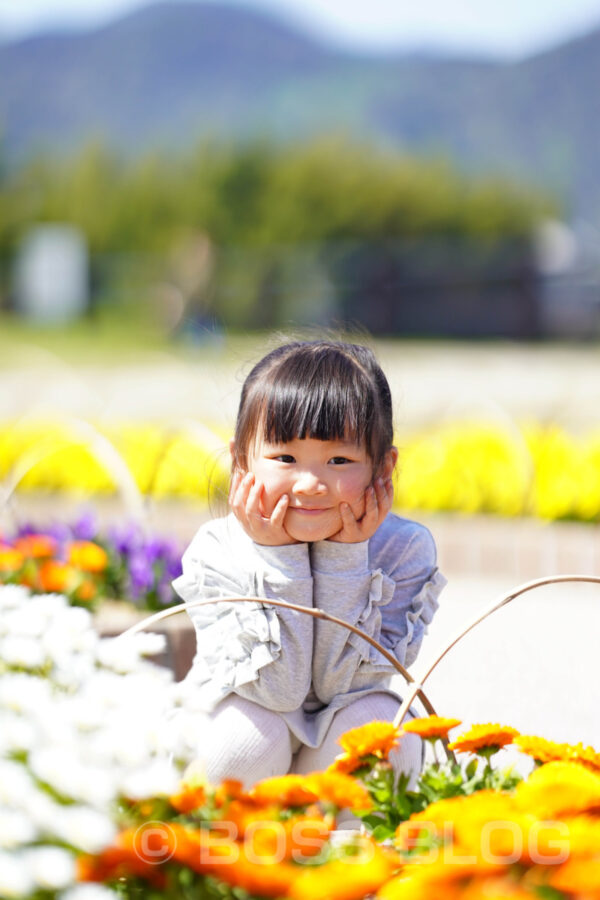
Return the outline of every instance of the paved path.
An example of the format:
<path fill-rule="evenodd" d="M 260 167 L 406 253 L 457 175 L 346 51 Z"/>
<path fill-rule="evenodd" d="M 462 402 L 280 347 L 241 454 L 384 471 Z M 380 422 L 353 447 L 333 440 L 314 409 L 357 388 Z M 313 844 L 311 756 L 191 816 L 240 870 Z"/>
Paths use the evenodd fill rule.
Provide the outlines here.
<path fill-rule="evenodd" d="M 517 599 L 493 614 L 470 633 L 443 659 L 426 684 L 426 693 L 439 714 L 460 717 L 465 724 L 493 722 L 512 725 L 527 734 L 536 734 L 552 740 L 594 745 L 600 751 L 600 679 L 599 675 L 600 585 L 570 584 L 539 588 Z M 516 583 L 505 578 L 451 577 L 441 597 L 440 608 L 411 673 L 418 679 L 425 668 L 462 628 L 500 596 L 516 587 Z M 517 757 L 505 750 L 507 760 Z"/>

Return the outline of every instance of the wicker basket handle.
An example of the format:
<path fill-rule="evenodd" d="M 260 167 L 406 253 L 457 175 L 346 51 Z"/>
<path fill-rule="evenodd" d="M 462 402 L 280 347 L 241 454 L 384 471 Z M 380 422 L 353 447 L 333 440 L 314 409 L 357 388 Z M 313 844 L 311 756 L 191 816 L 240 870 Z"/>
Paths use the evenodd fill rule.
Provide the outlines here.
<path fill-rule="evenodd" d="M 410 705 L 424 684 L 440 662 L 459 642 L 462 638 L 480 623 L 497 610 L 511 602 L 517 597 L 525 593 L 546 585 L 571 582 L 583 582 L 600 584 L 600 576 L 572 574 L 565 574 L 536 579 L 522 584 L 502 596 L 473 620 L 457 634 L 444 649 L 425 669 L 422 677 L 411 682 L 410 688 L 400 708 L 394 721 L 396 725 L 402 721 Z"/>
<path fill-rule="evenodd" d="M 362 638 L 382 654 L 385 658 L 403 677 L 407 684 L 412 684 L 414 680 L 413 676 L 405 669 L 393 655 L 376 640 L 355 626 L 318 608 L 309 608 L 290 603 L 286 601 L 256 597 L 227 596 L 194 601 L 179 604 L 158 612 L 134 624 L 121 634 L 119 638 L 135 634 L 160 621 L 180 612 L 194 608 L 224 602 L 246 602 L 259 603 L 283 608 L 295 611 L 338 624 Z M 411 702 L 417 697 L 429 714 L 435 714 L 434 707 L 419 684 L 411 694 Z"/>

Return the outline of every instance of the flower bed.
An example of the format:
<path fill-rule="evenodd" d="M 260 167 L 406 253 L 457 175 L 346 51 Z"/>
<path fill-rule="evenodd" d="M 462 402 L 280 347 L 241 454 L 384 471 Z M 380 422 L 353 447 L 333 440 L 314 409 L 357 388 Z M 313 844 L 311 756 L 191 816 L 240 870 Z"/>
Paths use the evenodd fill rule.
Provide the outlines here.
<path fill-rule="evenodd" d="M 95 635 L 88 610 L 72 607 L 59 595 L 31 596 L 23 586 L 0 587 L 0 897 L 27 900 L 95 900 L 147 898 L 151 900 L 259 900 L 263 898 L 349 900 L 479 900 L 483 899 L 594 900 L 600 897 L 600 755 L 593 748 L 549 742 L 497 724 L 475 726 L 448 744 L 460 757 L 442 761 L 442 742 L 461 722 L 434 716 L 410 721 L 400 731 L 391 723 L 372 723 L 343 735 L 340 754 L 328 771 L 268 779 L 245 791 L 237 781 L 210 786 L 203 779 L 201 757 L 203 714 L 184 685 L 175 685 L 169 673 L 143 660 L 158 648 L 155 634 L 111 641 Z M 395 782 L 389 756 L 405 731 L 415 732 L 431 743 L 430 760 L 412 789 L 404 775 Z M 534 762 L 527 777 L 495 765 L 502 747 L 513 743 Z M 338 815 L 345 808 L 363 822 L 364 832 L 336 832 Z"/>
<path fill-rule="evenodd" d="M 82 605 L 92 610 L 106 597 L 132 604 L 143 610 L 158 610 L 179 602 L 170 582 L 181 573 L 181 548 L 172 540 L 154 535 L 150 536 L 138 525 L 131 523 L 110 528 L 105 532 L 100 532 L 93 514 L 83 514 L 73 525 L 55 524 L 42 530 L 34 525 L 24 525 L 14 534 L 0 539 L 0 584 L 23 584 L 37 591 L 64 594 L 72 605 Z"/>
<path fill-rule="evenodd" d="M 600 430 L 576 437 L 553 425 L 490 425 L 466 421 L 433 426 L 415 435 L 397 435 L 400 462 L 396 493 L 396 506 L 406 510 L 455 511 L 467 513 L 488 513 L 504 516 L 533 516 L 545 519 L 600 520 Z M 117 427 L 101 432 L 91 426 L 17 423 L 0 430 L 0 477 L 11 477 L 20 490 L 83 491 L 89 494 L 121 492 L 131 498 L 132 490 L 151 497 L 191 497 L 207 501 L 214 496 L 226 497 L 229 463 L 226 435 L 199 424 L 175 430 L 157 426 Z"/>

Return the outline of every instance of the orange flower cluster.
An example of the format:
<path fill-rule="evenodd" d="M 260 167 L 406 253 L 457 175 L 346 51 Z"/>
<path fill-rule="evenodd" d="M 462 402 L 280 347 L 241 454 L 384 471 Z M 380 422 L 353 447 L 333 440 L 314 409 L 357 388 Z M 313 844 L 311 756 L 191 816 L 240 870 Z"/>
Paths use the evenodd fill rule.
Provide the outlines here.
<path fill-rule="evenodd" d="M 585 747 L 580 743 L 576 745 L 565 743 L 557 743 L 535 736 L 518 735 L 513 741 L 522 752 L 532 757 L 539 763 L 545 763 L 555 761 L 569 761 L 578 762 L 590 770 L 600 772 L 600 754 L 591 747 Z"/>
<path fill-rule="evenodd" d="M 15 539 L 12 543 L 0 542 L 0 583 L 11 583 L 22 584 L 36 591 L 46 593 L 63 593 L 76 602 L 88 603 L 98 596 L 102 576 L 108 565 L 108 555 L 102 547 L 92 541 L 71 541 L 66 547 L 66 559 L 57 559 L 58 545 L 53 537 L 43 534 L 29 534 Z"/>
<path fill-rule="evenodd" d="M 486 751 L 495 751 L 508 744 L 512 743 L 514 739 L 519 733 L 514 727 L 491 724 L 477 724 L 460 736 L 449 745 L 449 749 L 458 751 L 478 753 L 482 754 Z"/>
<path fill-rule="evenodd" d="M 200 826 L 192 821 L 155 822 L 122 831 L 114 845 L 96 856 L 83 857 L 79 866 L 79 881 L 109 882 L 136 875 L 159 889 L 166 885 L 168 867 L 181 866 L 201 875 L 210 875 L 229 885 L 261 897 L 286 897 L 302 900 L 322 895 L 318 886 L 327 885 L 326 896 L 332 900 L 359 900 L 382 885 L 397 868 L 399 860 L 395 851 L 381 848 L 366 836 L 357 840 L 350 856 L 329 858 L 328 840 L 335 821 L 331 812 L 324 812 L 322 806 L 367 808 L 370 800 L 365 789 L 348 776 L 319 772 L 304 776 L 290 775 L 264 780 L 246 793 L 239 782 L 229 781 L 208 795 L 199 783 L 184 784 L 179 792 L 169 798 L 171 806 L 184 815 L 211 801 L 219 817 Z"/>
<path fill-rule="evenodd" d="M 587 771 L 576 762 L 551 762 L 536 770 L 510 794 L 491 790 L 483 790 L 471 795 L 454 797 L 434 803 L 399 826 L 394 843 L 406 861 L 400 873 L 385 884 L 376 895 L 378 900 L 418 900 L 437 897 L 453 900 L 501 900 L 525 900 L 548 895 L 544 891 L 563 891 L 570 900 L 600 900 L 600 774 Z"/>
<path fill-rule="evenodd" d="M 386 760 L 393 749 L 397 746 L 399 739 L 399 729 L 389 722 L 379 721 L 374 721 L 349 731 L 340 737 L 338 741 L 344 752 L 338 756 L 328 771 L 346 774 L 351 773 L 374 758 L 380 760 Z"/>
<path fill-rule="evenodd" d="M 427 740 L 447 739 L 449 730 L 461 724 L 461 720 L 453 718 L 446 718 L 435 715 L 421 718 L 415 718 L 403 724 L 402 728 L 404 732 L 416 734 Z"/>

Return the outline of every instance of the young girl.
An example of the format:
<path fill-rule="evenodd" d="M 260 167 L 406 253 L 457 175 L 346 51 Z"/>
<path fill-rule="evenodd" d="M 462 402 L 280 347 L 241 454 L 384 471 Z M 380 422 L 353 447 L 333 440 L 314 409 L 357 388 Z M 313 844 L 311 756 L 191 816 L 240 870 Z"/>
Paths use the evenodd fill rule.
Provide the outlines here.
<path fill-rule="evenodd" d="M 398 457 L 393 442 L 391 393 L 385 377 L 370 349 L 352 344 L 320 341 L 288 343 L 271 352 L 252 369 L 243 386 L 232 445 L 231 515 L 205 524 L 183 556 L 183 574 L 173 585 L 185 601 L 238 595 L 280 599 L 308 608 L 317 607 L 353 623 L 393 653 L 404 667 L 413 663 L 445 580 L 437 571 L 434 541 L 425 527 L 390 513 L 393 496 L 392 474 Z M 336 739 L 349 729 L 376 719 L 392 721 L 402 701 L 388 686 L 394 667 L 364 640 L 341 626 L 298 612 L 259 603 L 224 603 L 189 609 L 196 630 L 197 654 L 187 680 L 196 686 L 211 713 L 212 729 L 199 737 L 199 755 L 204 761 L 209 782 L 236 777 L 248 785 L 271 775 L 324 769 L 341 751 Z M 417 773 L 421 763 L 420 738 L 406 734 L 392 759 L 395 769 Z"/>

